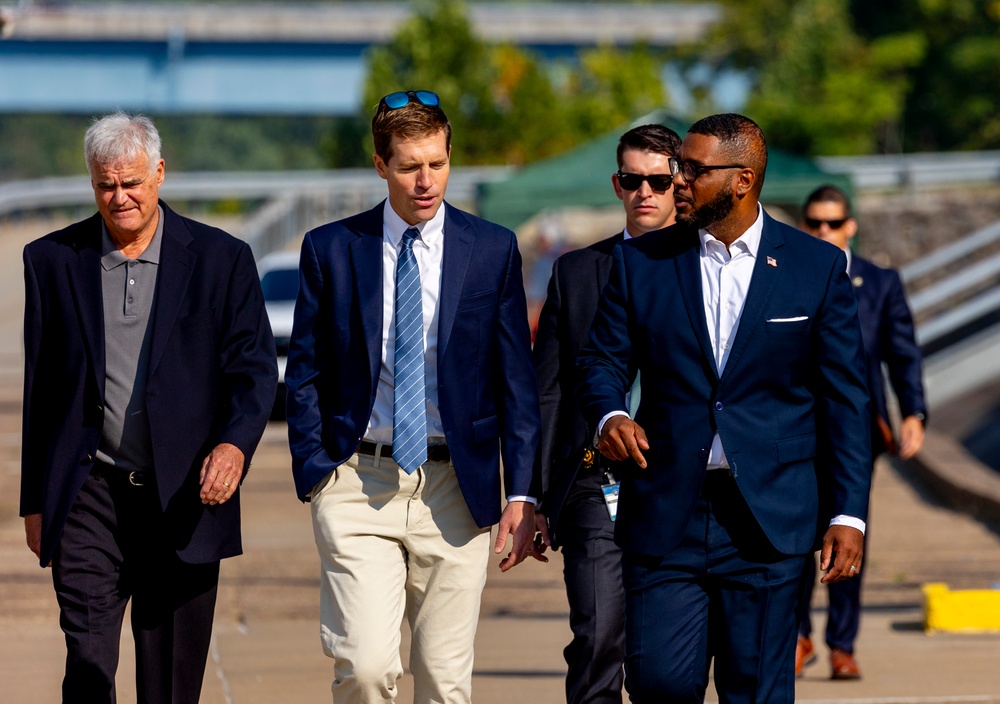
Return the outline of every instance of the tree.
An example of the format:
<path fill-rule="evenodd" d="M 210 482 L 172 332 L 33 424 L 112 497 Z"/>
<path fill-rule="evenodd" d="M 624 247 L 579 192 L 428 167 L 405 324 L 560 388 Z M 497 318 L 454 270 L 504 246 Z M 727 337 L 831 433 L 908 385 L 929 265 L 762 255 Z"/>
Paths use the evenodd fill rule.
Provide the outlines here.
<path fill-rule="evenodd" d="M 869 153 L 887 149 L 898 150 L 897 124 L 901 116 L 909 83 L 906 71 L 922 60 L 926 44 L 918 33 L 888 34 L 868 42 L 853 30 L 847 0 L 726 0 L 726 18 L 711 40 L 717 69 L 734 66 L 751 70 L 753 88 L 746 112 L 759 123 L 773 144 L 796 151 L 813 154 Z"/>
<path fill-rule="evenodd" d="M 467 163 L 498 163 L 521 164 L 556 154 L 664 105 L 665 97 L 660 76 L 662 60 L 643 46 L 627 51 L 606 46 L 588 51 L 568 63 L 547 65 L 529 51 L 507 45 L 489 45 L 474 34 L 463 3 L 453 0 L 425 0 L 387 46 L 371 50 L 364 102 L 368 115 L 382 96 L 395 90 L 426 89 L 438 92 L 453 124 L 456 160 Z"/>

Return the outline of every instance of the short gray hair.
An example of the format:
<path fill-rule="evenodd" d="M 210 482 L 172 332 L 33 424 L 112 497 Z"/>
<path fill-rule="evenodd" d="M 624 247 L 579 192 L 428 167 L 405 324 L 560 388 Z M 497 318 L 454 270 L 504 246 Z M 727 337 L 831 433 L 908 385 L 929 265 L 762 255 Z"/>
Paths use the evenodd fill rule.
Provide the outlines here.
<path fill-rule="evenodd" d="M 86 133 L 84 139 L 84 150 L 88 171 L 92 173 L 92 166 L 96 164 L 110 164 L 116 162 L 135 159 L 141 154 L 145 154 L 148 160 L 150 172 L 154 172 L 160 159 L 161 139 L 152 120 L 144 115 L 138 114 L 131 115 L 122 111 L 118 111 L 109 115 L 96 119 Z"/>

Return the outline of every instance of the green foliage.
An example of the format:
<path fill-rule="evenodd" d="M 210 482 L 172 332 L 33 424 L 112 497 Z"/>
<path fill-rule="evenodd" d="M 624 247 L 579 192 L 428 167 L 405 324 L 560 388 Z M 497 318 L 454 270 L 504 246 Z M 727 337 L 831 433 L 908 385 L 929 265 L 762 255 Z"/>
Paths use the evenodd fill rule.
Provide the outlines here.
<path fill-rule="evenodd" d="M 604 47 L 582 53 L 578 62 L 545 67 L 540 59 L 519 47 L 489 45 L 473 34 L 464 3 L 454 0 L 427 0 L 417 6 L 414 16 L 402 24 L 390 44 L 371 50 L 363 104 L 369 119 L 381 96 L 397 90 L 426 89 L 438 93 L 453 125 L 453 152 L 456 163 L 498 163 L 521 164 L 558 153 L 663 105 L 665 100 L 659 75 L 660 61 L 643 46 L 627 51 Z M 365 143 L 371 152 L 370 135 Z"/>
<path fill-rule="evenodd" d="M 866 42 L 853 30 L 846 0 L 762 0 L 758 2 L 728 1 L 726 20 L 715 40 L 724 64 L 756 67 L 756 85 L 745 111 L 759 123 L 774 145 L 809 154 L 848 154 L 873 152 L 894 139 L 894 127 L 901 114 L 908 84 L 906 70 L 921 61 L 926 44 L 918 33 L 889 35 L 876 42 Z M 733 47 L 723 44 L 723 37 L 736 38 Z"/>

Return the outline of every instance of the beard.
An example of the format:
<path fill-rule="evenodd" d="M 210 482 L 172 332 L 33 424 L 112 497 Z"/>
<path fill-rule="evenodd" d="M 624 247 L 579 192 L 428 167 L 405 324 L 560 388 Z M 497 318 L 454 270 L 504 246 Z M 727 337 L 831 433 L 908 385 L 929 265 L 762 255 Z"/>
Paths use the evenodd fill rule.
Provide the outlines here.
<path fill-rule="evenodd" d="M 726 218 L 731 212 L 735 206 L 731 184 L 727 183 L 710 201 L 698 207 L 693 207 L 686 213 L 677 213 L 677 221 L 696 229 L 706 229 Z"/>

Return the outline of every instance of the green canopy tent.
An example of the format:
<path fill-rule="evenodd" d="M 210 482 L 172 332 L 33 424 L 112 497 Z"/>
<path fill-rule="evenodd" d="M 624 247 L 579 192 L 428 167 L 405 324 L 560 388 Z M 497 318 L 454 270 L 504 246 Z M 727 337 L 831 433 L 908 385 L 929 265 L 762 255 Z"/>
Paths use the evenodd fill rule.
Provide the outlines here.
<path fill-rule="evenodd" d="M 619 137 L 627 128 L 621 128 L 556 157 L 529 165 L 515 172 L 507 180 L 483 183 L 479 185 L 477 208 L 482 217 L 514 229 L 540 212 L 574 206 L 603 207 L 618 203 L 611 184 L 610 176 L 616 169 L 616 150 Z M 852 190 L 848 176 L 824 172 L 812 159 L 771 148 L 761 201 L 766 205 L 773 204 L 795 213 L 811 191 L 824 183 L 836 185 L 850 194 Z M 666 111 L 657 111 L 639 119 L 629 127 L 658 121 L 674 130 L 683 137 L 690 125 Z"/>

